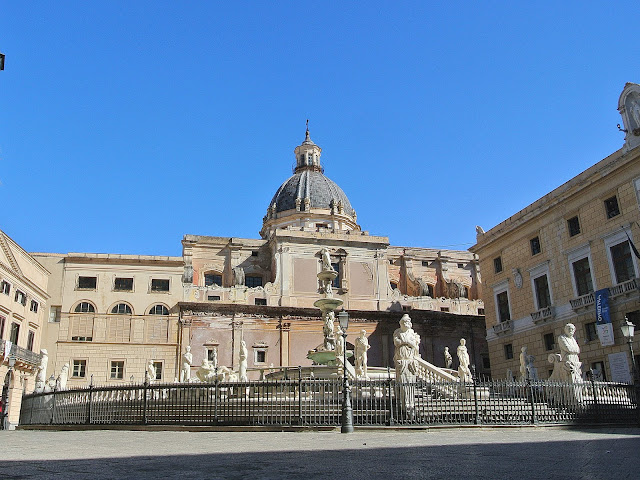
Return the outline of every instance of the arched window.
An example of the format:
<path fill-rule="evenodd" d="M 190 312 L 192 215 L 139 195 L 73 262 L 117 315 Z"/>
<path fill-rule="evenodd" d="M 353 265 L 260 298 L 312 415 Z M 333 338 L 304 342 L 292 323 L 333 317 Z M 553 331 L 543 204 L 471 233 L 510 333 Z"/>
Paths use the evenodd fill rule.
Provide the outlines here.
<path fill-rule="evenodd" d="M 84 301 L 79 303 L 78 304 L 73 311 L 76 313 L 95 313 L 95 309 L 94 305 L 89 302 Z"/>
<path fill-rule="evenodd" d="M 119 303 L 112 308 L 111 313 L 114 314 L 132 314 L 132 311 L 130 306 L 124 303 Z"/>
<path fill-rule="evenodd" d="M 169 315 L 169 309 L 164 305 L 160 304 L 156 304 L 151 307 L 149 311 L 149 315 Z"/>

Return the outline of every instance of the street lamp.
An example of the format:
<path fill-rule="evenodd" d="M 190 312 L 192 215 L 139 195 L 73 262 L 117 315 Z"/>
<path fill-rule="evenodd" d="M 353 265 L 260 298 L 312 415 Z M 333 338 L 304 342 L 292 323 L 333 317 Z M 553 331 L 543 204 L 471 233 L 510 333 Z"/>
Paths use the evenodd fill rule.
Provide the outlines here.
<path fill-rule="evenodd" d="M 636 384 L 637 376 L 637 371 L 636 367 L 634 354 L 633 349 L 633 341 L 635 325 L 629 321 L 626 314 L 624 318 L 625 321 L 621 327 L 623 335 L 627 340 L 629 347 L 631 358 L 633 380 Z"/>
<path fill-rule="evenodd" d="M 347 373 L 347 344 L 346 346 L 347 331 L 349 320 L 349 314 L 343 309 L 338 315 L 339 324 L 342 331 L 343 343 L 343 352 L 344 356 L 343 363 L 343 399 L 342 410 L 341 433 L 349 433 L 353 432 L 353 412 L 351 402 L 351 391 L 348 380 Z"/>

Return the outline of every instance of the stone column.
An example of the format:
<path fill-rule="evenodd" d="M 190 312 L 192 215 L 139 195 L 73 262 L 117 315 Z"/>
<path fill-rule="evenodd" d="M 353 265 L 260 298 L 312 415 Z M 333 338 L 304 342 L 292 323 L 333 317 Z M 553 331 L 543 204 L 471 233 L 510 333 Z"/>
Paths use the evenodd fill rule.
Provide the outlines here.
<path fill-rule="evenodd" d="M 280 320 L 278 327 L 280 331 L 280 366 L 289 366 L 289 351 L 290 331 L 291 323 Z"/>

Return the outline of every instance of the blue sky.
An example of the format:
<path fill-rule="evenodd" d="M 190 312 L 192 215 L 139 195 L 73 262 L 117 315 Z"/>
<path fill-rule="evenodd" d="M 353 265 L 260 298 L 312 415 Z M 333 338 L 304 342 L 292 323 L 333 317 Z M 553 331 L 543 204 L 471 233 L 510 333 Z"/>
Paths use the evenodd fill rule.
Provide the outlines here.
<path fill-rule="evenodd" d="M 465 249 L 475 242 L 475 224 L 490 228 L 622 146 L 617 101 L 626 81 L 640 82 L 639 2 L 316 2 L 75 2 L 3 2 L 0 18 L 0 51 L 6 54 L 6 67 L 0 74 L 0 227 L 29 251 L 68 252 L 72 251 L 180 255 L 183 234 L 257 238 L 268 203 L 279 185 L 292 174 L 293 150 L 304 138 L 305 119 L 310 119 L 311 138 L 322 147 L 325 174 L 343 188 L 358 214 L 359 224 L 372 234 L 389 236 L 392 245 Z"/>

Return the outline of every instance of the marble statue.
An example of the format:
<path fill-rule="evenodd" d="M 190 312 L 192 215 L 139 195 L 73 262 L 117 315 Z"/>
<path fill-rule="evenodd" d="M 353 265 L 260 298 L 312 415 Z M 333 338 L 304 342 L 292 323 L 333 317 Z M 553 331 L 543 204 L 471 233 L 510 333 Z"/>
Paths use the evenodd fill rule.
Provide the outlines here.
<path fill-rule="evenodd" d="M 344 348 L 345 342 L 343 336 L 343 332 L 340 326 L 338 326 L 338 327 L 335 334 L 335 352 L 336 357 L 343 357 L 344 355 Z"/>
<path fill-rule="evenodd" d="M 64 364 L 59 375 L 56 380 L 56 391 L 65 390 L 66 390 L 67 380 L 68 380 L 69 368 L 70 368 L 68 363 Z"/>
<path fill-rule="evenodd" d="M 449 351 L 449 347 L 445 345 L 444 352 L 445 368 L 450 369 L 452 365 L 453 360 L 451 355 Z"/>
<path fill-rule="evenodd" d="M 468 382 L 472 382 L 473 378 L 470 369 L 470 360 L 467 349 L 466 344 L 466 340 L 463 338 L 460 339 L 460 344 L 457 349 L 457 354 L 459 361 L 458 375 L 461 381 Z"/>
<path fill-rule="evenodd" d="M 524 382 L 527 378 L 527 349 L 526 345 L 521 347 L 521 352 L 519 356 L 520 366 L 520 379 Z"/>
<path fill-rule="evenodd" d="M 400 401 L 409 414 L 413 411 L 415 400 L 415 386 L 411 383 L 415 381 L 418 370 L 418 365 L 420 337 L 413 329 L 411 319 L 408 314 L 404 314 L 400 320 L 400 327 L 394 331 L 393 338 L 395 348 L 394 357 L 396 376 L 396 380 L 399 384 L 398 393 Z"/>
<path fill-rule="evenodd" d="M 180 375 L 180 382 L 185 383 L 189 383 L 191 376 L 191 366 L 193 362 L 193 356 L 191 352 L 191 347 L 187 345 L 185 353 L 182 355 L 182 359 Z"/>
<path fill-rule="evenodd" d="M 335 338 L 334 325 L 335 319 L 335 315 L 334 311 L 329 311 L 325 313 L 323 330 L 324 336 L 324 350 L 335 350 L 336 341 Z"/>
<path fill-rule="evenodd" d="M 356 375 L 359 377 L 367 377 L 368 351 L 370 347 L 368 340 L 366 336 L 366 330 L 362 329 L 360 333 L 360 336 L 356 338 L 355 343 L 355 347 Z"/>
<path fill-rule="evenodd" d="M 480 226 L 477 225 L 475 228 L 476 230 L 476 234 L 479 235 L 484 235 L 485 233 L 484 229 Z"/>
<path fill-rule="evenodd" d="M 527 358 L 527 362 L 526 367 L 527 373 L 529 380 L 533 381 L 537 381 L 539 379 L 538 376 L 537 369 L 534 364 L 535 358 L 533 355 L 528 355 Z"/>
<path fill-rule="evenodd" d="M 148 378 L 150 382 L 155 381 L 156 379 L 156 369 L 152 360 L 149 360 L 147 367 Z"/>
<path fill-rule="evenodd" d="M 38 368 L 36 376 L 35 386 L 34 393 L 40 393 L 44 391 L 46 384 L 46 371 L 48 363 L 48 353 L 46 349 L 41 349 L 41 359 Z"/>
<path fill-rule="evenodd" d="M 233 271 L 234 285 L 236 286 L 240 286 L 244 285 L 245 281 L 245 276 L 244 271 L 242 267 L 234 267 L 232 271 Z"/>
<path fill-rule="evenodd" d="M 248 381 L 247 372 L 247 359 L 248 355 L 246 343 L 243 339 L 240 344 L 239 361 L 239 381 L 244 382 Z"/>
<path fill-rule="evenodd" d="M 216 379 L 216 367 L 210 363 L 208 359 L 204 359 L 201 365 L 196 372 L 196 376 L 201 382 L 206 383 L 213 383 Z"/>
<path fill-rule="evenodd" d="M 582 381 L 581 363 L 579 359 L 580 348 L 574 336 L 576 329 L 573 324 L 569 323 L 564 326 L 564 333 L 558 336 L 557 341 L 560 348 L 560 354 L 553 354 L 549 355 L 549 362 L 554 364 L 554 368 L 550 380 L 563 382 L 578 383 Z"/>
<path fill-rule="evenodd" d="M 214 348 L 211 352 L 211 357 L 212 357 L 210 361 L 213 367 L 217 367 L 218 365 L 218 357 L 217 348 Z"/>
<path fill-rule="evenodd" d="M 44 392 L 46 393 L 51 392 L 56 390 L 56 384 L 57 384 L 55 375 L 53 373 L 47 380 L 45 384 Z"/>
<path fill-rule="evenodd" d="M 513 373 L 511 369 L 507 369 L 506 374 L 506 380 L 510 382 L 511 382 L 515 381 Z"/>
<path fill-rule="evenodd" d="M 633 120 L 634 120 L 636 129 L 640 127 L 640 103 L 636 100 L 632 100 L 631 105 L 631 109 L 630 109 Z"/>
<path fill-rule="evenodd" d="M 323 247 L 321 251 L 321 255 L 322 271 L 334 271 L 334 270 L 331 264 L 331 260 L 328 248 L 324 247 Z"/>

